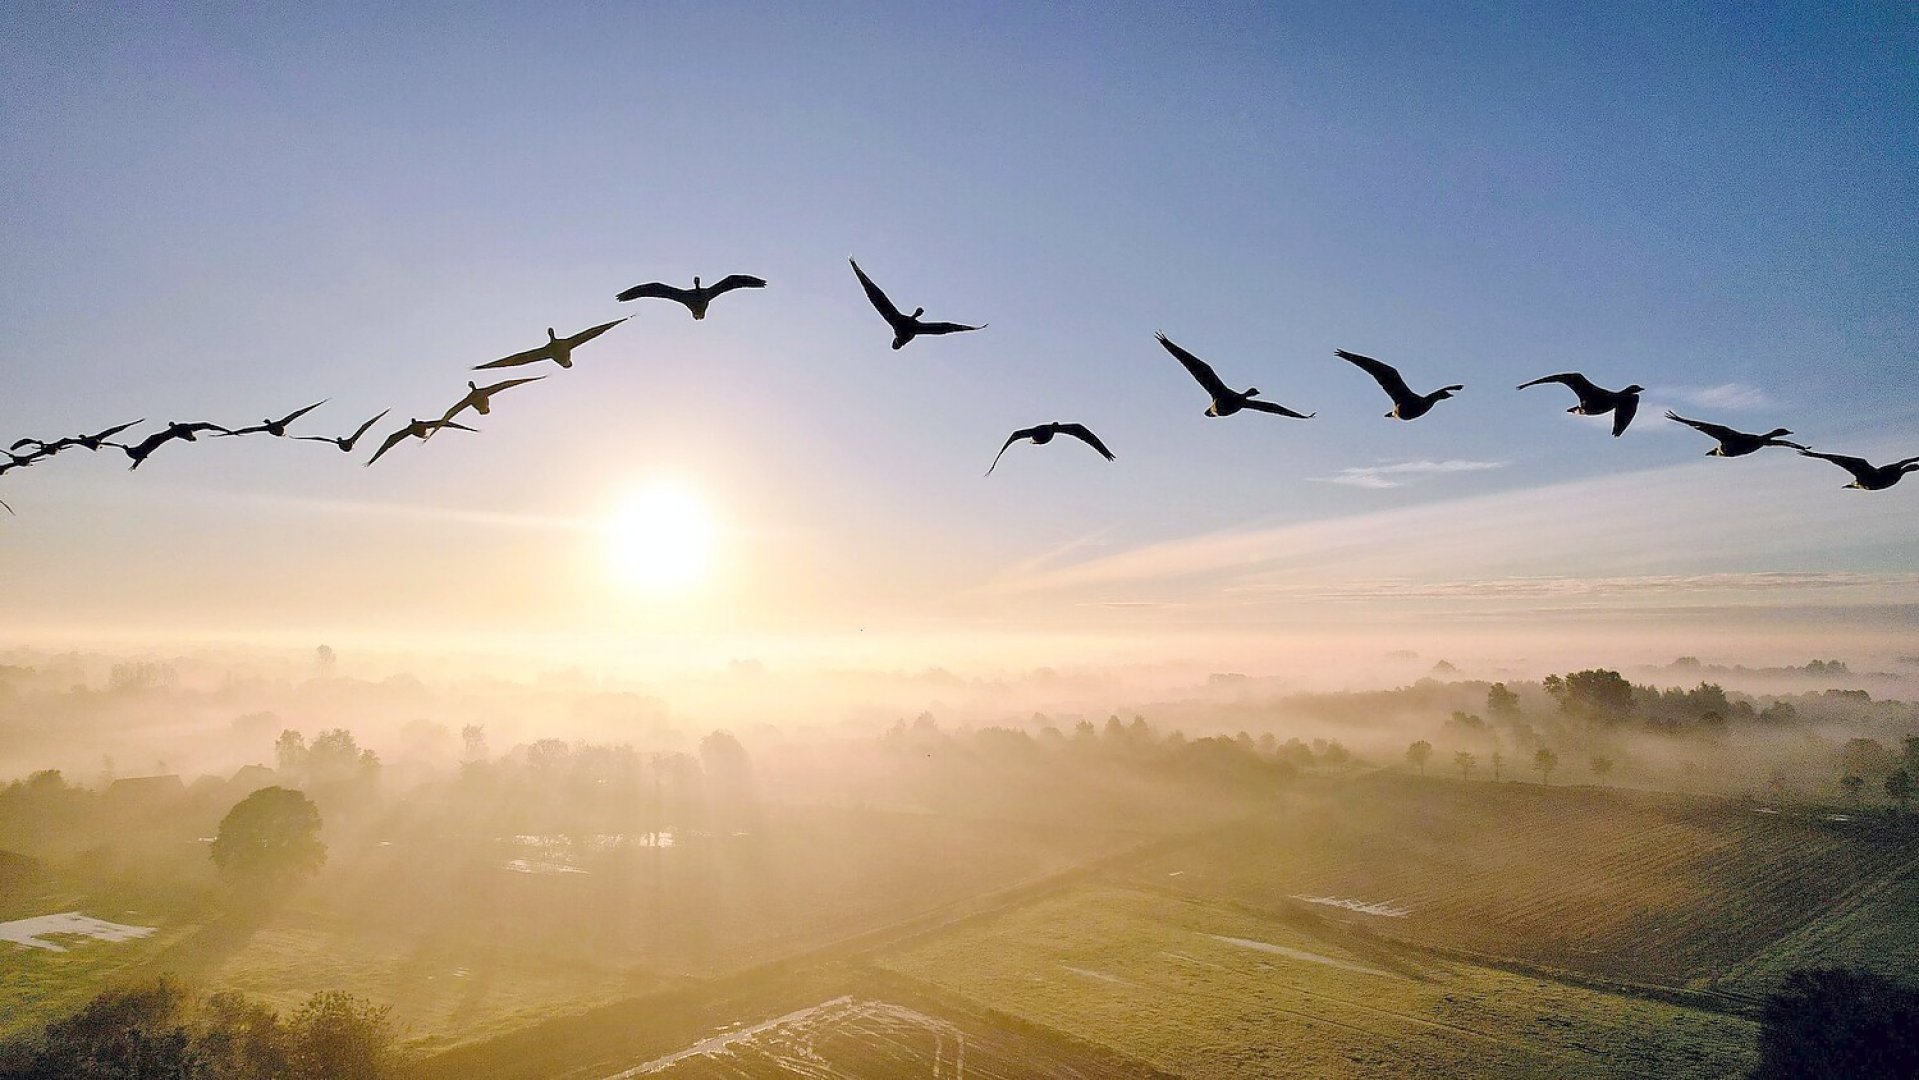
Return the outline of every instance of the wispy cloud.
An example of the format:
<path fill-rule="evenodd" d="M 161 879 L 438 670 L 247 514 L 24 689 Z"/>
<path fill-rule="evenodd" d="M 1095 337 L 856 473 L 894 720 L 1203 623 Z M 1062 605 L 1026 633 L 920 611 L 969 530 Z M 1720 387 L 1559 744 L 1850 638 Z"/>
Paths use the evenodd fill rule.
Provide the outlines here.
<path fill-rule="evenodd" d="M 1330 476 L 1307 478 L 1313 481 L 1372 489 L 1394 488 L 1404 486 L 1405 482 L 1401 477 L 1420 475 L 1445 474 L 1483 471 L 1505 467 L 1509 462 L 1450 459 L 1441 461 L 1421 460 L 1370 466 L 1347 467 Z"/>
<path fill-rule="evenodd" d="M 1735 410 L 1755 410 L 1775 406 L 1775 401 L 1767 394 L 1758 388 L 1735 382 L 1729 382 L 1711 386 L 1699 387 L 1674 387 L 1668 391 L 1687 404 L 1703 408 Z"/>
<path fill-rule="evenodd" d="M 1900 499 L 1874 499 L 1819 485 L 1800 460 L 1783 456 L 1775 460 L 1699 462 L 1279 526 L 1230 529 L 1012 570 L 982 588 L 987 595 L 1070 595 L 1096 601 L 1174 599 L 1190 603 L 1288 603 L 1304 599 L 1432 599 L 1473 593 L 1618 599 L 1624 595 L 1731 589 L 1780 599 L 1895 585 L 1902 596 L 1914 591 L 1905 581 L 1821 575 L 1837 553 L 1848 551 L 1919 553 L 1919 526 Z M 1729 565 L 1810 572 L 1722 577 Z"/>

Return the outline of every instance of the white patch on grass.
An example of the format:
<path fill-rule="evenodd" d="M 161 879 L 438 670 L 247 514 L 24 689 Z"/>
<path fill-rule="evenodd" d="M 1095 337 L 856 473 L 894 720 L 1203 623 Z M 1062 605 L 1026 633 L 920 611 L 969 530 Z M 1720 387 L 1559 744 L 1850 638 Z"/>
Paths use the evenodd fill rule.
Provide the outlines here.
<path fill-rule="evenodd" d="M 1392 978 L 1401 977 L 1387 971 L 1305 951 L 1254 940 L 1207 933 L 1207 937 L 1243 948 L 1360 973 Z"/>
<path fill-rule="evenodd" d="M 40 938 L 50 935 L 72 935 L 110 942 L 122 942 L 151 935 L 155 928 L 118 924 L 81 915 L 77 912 L 66 912 L 0 923 L 0 941 L 8 941 L 27 947 L 59 952 L 67 951 L 61 946 Z"/>
<path fill-rule="evenodd" d="M 1316 897 L 1300 895 L 1293 895 L 1291 899 L 1313 904 L 1332 906 L 1371 915 L 1393 918 L 1403 918 L 1411 914 L 1411 909 L 1394 906 L 1388 902 L 1368 902 L 1356 899 L 1322 896 Z"/>

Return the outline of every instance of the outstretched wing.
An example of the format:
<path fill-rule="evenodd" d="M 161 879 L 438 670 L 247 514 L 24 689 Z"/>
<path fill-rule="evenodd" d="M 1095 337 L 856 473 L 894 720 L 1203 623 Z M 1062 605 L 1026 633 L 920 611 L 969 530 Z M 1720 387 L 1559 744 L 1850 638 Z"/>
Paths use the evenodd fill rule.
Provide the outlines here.
<path fill-rule="evenodd" d="M 1030 438 L 1039 431 L 1039 428 L 1018 429 L 1008 437 L 994 458 L 985 475 L 990 476 L 1006 449 L 1019 440 Z"/>
<path fill-rule="evenodd" d="M 18 450 L 24 446 L 30 445 L 39 446 L 44 446 L 45 442 L 36 438 L 27 437 L 19 439 L 8 447 L 9 450 Z"/>
<path fill-rule="evenodd" d="M 1581 374 L 1574 372 L 1549 375 L 1521 384 L 1515 389 L 1522 389 L 1546 383 L 1556 383 L 1564 385 L 1571 389 L 1583 400 L 1590 397 L 1606 393 Z"/>
<path fill-rule="evenodd" d="M 569 349 L 578 346 L 594 339 L 631 317 L 624 318 L 611 321 L 589 328 L 562 340 Z M 500 364 L 488 366 L 506 366 Z"/>
<path fill-rule="evenodd" d="M 1232 393 L 1208 364 L 1175 343 L 1162 332 L 1156 332 L 1156 339 L 1215 400 Z"/>
<path fill-rule="evenodd" d="M 1098 452 L 1108 461 L 1115 460 L 1115 456 L 1091 430 L 1079 423 L 1064 423 L 1055 425 L 1057 431 L 1063 434 L 1070 435 L 1084 442 Z"/>
<path fill-rule="evenodd" d="M 765 288 L 768 282 L 755 276 L 740 274 L 733 274 L 708 287 L 706 291 L 711 297 L 740 288 Z"/>
<path fill-rule="evenodd" d="M 349 447 L 356 442 L 376 423 L 390 412 L 390 408 L 361 424 L 348 439 Z"/>
<path fill-rule="evenodd" d="M 507 356 L 494 361 L 475 366 L 473 370 L 495 369 L 529 364 L 552 358 L 554 349 L 554 343 L 550 343 Z"/>
<path fill-rule="evenodd" d="M 985 323 L 978 326 L 972 326 L 948 322 L 920 323 L 917 332 L 921 335 L 937 335 L 979 330 L 985 328 Z"/>
<path fill-rule="evenodd" d="M 1396 369 L 1385 363 L 1364 355 L 1336 349 L 1334 355 L 1366 371 L 1396 403 L 1417 398 Z"/>
<path fill-rule="evenodd" d="M 382 456 L 409 436 L 412 429 L 410 424 L 390 434 L 372 456 L 365 464 L 369 466 L 379 460 Z"/>
<path fill-rule="evenodd" d="M 91 438 L 96 441 L 105 440 L 143 422 L 144 418 L 142 419 L 118 425 L 94 434 Z"/>
<path fill-rule="evenodd" d="M 863 271 L 853 259 L 848 259 L 870 302 L 888 323 L 897 328 L 909 321 L 902 314 L 886 295 Z"/>
<path fill-rule="evenodd" d="M 1638 394 L 1632 394 L 1627 396 L 1615 406 L 1612 433 L 1614 437 L 1620 436 L 1629 425 L 1636 414 L 1640 400 Z"/>
<path fill-rule="evenodd" d="M 620 301 L 628 301 L 641 298 L 660 298 L 673 300 L 687 305 L 692 296 L 691 292 L 661 282 L 652 282 L 633 286 L 617 294 L 616 299 Z"/>
<path fill-rule="evenodd" d="M 290 424 L 302 416 L 326 403 L 327 399 L 323 400 L 310 405 L 295 411 L 279 421 L 280 426 L 285 426 Z"/>
<path fill-rule="evenodd" d="M 1800 450 L 1801 455 L 1829 461 L 1851 473 L 1857 479 L 1863 479 L 1875 469 L 1870 462 L 1860 458 L 1808 450 Z"/>
<path fill-rule="evenodd" d="M 1300 419 L 1312 418 L 1316 413 L 1303 414 L 1276 403 L 1255 399 L 1244 402 L 1244 408 Z"/>
<path fill-rule="evenodd" d="M 547 376 L 532 377 L 504 380 L 504 381 L 476 389 L 473 394 L 487 397 L 507 389 L 535 381 L 539 381 Z"/>
<path fill-rule="evenodd" d="M 1667 419 L 1681 423 L 1723 442 L 1730 438 L 1740 437 L 1743 433 L 1719 424 L 1694 420 L 1681 416 L 1673 411 L 1669 410 L 1664 414 Z"/>

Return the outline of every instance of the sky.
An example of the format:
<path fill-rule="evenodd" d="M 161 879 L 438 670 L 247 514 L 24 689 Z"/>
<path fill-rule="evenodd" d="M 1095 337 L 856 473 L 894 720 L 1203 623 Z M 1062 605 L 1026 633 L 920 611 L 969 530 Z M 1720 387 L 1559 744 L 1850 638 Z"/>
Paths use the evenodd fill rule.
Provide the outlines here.
<path fill-rule="evenodd" d="M 1919 455 L 1919 17 L 1909 5 L 977 5 L 136 5 L 18 3 L 0 12 L 0 436 L 54 436 L 142 418 L 251 423 L 326 398 L 297 430 L 340 435 L 374 414 L 435 417 L 462 394 L 472 366 L 611 318 L 634 316 L 474 424 L 365 467 L 323 444 L 256 437 L 169 446 L 134 473 L 118 453 L 75 451 L 0 479 L 0 630 L 15 644 L 116 639 L 503 641 L 693 657 L 814 653 L 852 661 L 1033 663 L 1306 640 L 1372 650 L 1487 639 L 1818 656 L 1838 645 L 1893 650 L 1919 626 L 1919 481 L 1877 494 L 1845 490 L 1841 470 L 1782 451 L 1723 461 L 1664 409 L 1880 460 Z M 1312 420 L 1202 416 L 1207 399 L 1152 339 L 1156 329 Z M 629 572 L 664 557 L 625 507 L 663 490 L 702 521 L 657 524 L 700 551 L 698 581 L 660 589 Z M 1648 390 L 1626 436 L 1565 413 L 1570 393 L 1516 384 L 1565 369 Z M 906 309 L 989 327 L 893 350 L 845 263 L 851 255 Z M 1463 382 L 1465 391 L 1413 424 L 1383 419 L 1388 401 L 1335 347 L 1394 362 L 1417 390 Z M 628 284 L 757 273 L 770 287 L 721 297 L 703 322 L 665 301 L 614 302 Z M 1109 465 L 1079 445 L 1013 446 L 990 479 L 981 475 L 1008 432 L 1052 419 L 1088 423 L 1119 456 Z"/>

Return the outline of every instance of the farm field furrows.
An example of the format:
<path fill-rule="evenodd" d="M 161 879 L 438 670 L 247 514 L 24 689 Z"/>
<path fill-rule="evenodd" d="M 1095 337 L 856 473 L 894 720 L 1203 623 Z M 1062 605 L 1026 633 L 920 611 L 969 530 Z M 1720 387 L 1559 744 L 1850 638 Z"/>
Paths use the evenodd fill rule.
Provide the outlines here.
<path fill-rule="evenodd" d="M 1848 896 L 1893 872 L 1910 858 L 1900 838 L 1876 830 L 1779 815 L 1755 815 L 1734 804 L 1597 790 L 1379 777 L 1341 788 L 1301 792 L 1265 819 L 1132 864 L 1122 874 L 1127 881 L 1271 909 L 1298 903 L 1298 897 L 1331 897 L 1392 906 L 1402 917 L 1357 914 L 1322 905 L 1313 907 L 1408 940 L 1620 978 L 1699 986 L 1844 906 Z"/>
<path fill-rule="evenodd" d="M 1308 919 L 1271 919 L 1225 904 L 1119 887 L 1087 885 L 881 953 L 876 963 L 1027 1021 L 1065 1032 L 1174 1073 L 1220 1077 L 1426 1076 L 1711 1077 L 1738 1075 L 1751 1063 L 1756 1025 L 1738 1017 L 1599 992 L 1450 960 Z"/>
<path fill-rule="evenodd" d="M 1889 977 L 1906 978 L 1919 966 L 1919 851 L 1913 860 L 1857 890 L 1826 918 L 1812 922 L 1737 965 L 1719 981 L 1724 988 L 1756 997 L 1774 990 L 1789 970 L 1802 967 L 1841 966 L 1871 969 Z"/>

